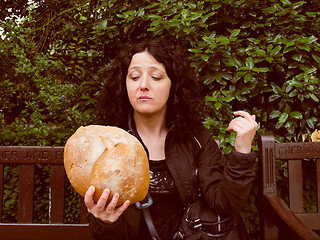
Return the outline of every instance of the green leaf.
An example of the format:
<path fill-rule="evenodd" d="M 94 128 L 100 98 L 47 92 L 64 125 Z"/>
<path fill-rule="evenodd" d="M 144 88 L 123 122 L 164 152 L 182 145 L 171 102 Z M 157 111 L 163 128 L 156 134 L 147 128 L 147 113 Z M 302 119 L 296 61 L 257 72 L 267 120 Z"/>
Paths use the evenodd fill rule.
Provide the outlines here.
<path fill-rule="evenodd" d="M 273 90 L 275 94 L 281 95 L 283 92 L 281 88 L 275 84 L 272 84 L 272 90 Z"/>
<path fill-rule="evenodd" d="M 310 50 L 310 46 L 305 44 L 297 44 L 297 47 L 301 49 L 309 52 Z"/>
<path fill-rule="evenodd" d="M 318 55 L 314 54 L 312 54 L 313 59 L 318 63 L 320 63 L 320 57 Z"/>
<path fill-rule="evenodd" d="M 188 9 L 183 9 L 181 13 L 182 17 L 185 18 L 187 17 L 189 12 Z"/>
<path fill-rule="evenodd" d="M 229 102 L 233 100 L 235 98 L 232 96 L 224 96 L 226 97 L 221 97 L 220 100 L 224 102 Z"/>
<path fill-rule="evenodd" d="M 286 47 L 290 47 L 295 45 L 296 44 L 295 41 L 290 41 L 286 43 Z"/>
<path fill-rule="evenodd" d="M 295 90 L 289 93 L 289 97 L 291 98 L 295 97 L 298 93 L 298 92 L 295 88 Z"/>
<path fill-rule="evenodd" d="M 211 96 L 206 96 L 205 99 L 206 102 L 216 101 L 216 98 L 215 98 Z"/>
<path fill-rule="evenodd" d="M 205 54 L 201 54 L 200 57 L 200 58 L 206 62 L 209 60 L 210 56 Z"/>
<path fill-rule="evenodd" d="M 265 57 L 266 56 L 266 52 L 264 50 L 260 49 L 256 49 L 256 53 L 258 57 Z"/>
<path fill-rule="evenodd" d="M 202 53 L 202 50 L 198 49 L 189 49 L 189 52 L 196 53 Z"/>
<path fill-rule="evenodd" d="M 82 16 L 78 19 L 81 21 L 87 21 L 87 17 L 80 15 Z"/>
<path fill-rule="evenodd" d="M 235 94 L 236 99 L 242 102 L 246 102 L 247 100 L 248 99 L 244 96 L 239 94 Z"/>
<path fill-rule="evenodd" d="M 268 72 L 269 70 L 269 68 L 252 68 L 252 71 L 259 73 L 262 72 Z"/>
<path fill-rule="evenodd" d="M 279 117 L 281 113 L 279 110 L 273 110 L 271 114 L 270 113 L 270 118 L 273 119 Z"/>
<path fill-rule="evenodd" d="M 271 95 L 269 98 L 269 102 L 273 102 L 281 97 L 281 95 L 275 94 Z"/>
<path fill-rule="evenodd" d="M 279 45 L 277 46 L 271 50 L 269 52 L 270 56 L 274 56 L 278 54 L 280 51 L 282 47 Z"/>
<path fill-rule="evenodd" d="M 193 11 L 191 18 L 191 21 L 193 21 L 201 17 L 202 15 L 202 13 L 201 12 L 197 13 L 199 12 L 194 13 Z"/>
<path fill-rule="evenodd" d="M 252 72 L 251 74 L 250 72 L 246 74 L 244 78 L 244 82 L 246 83 L 249 82 L 252 78 Z"/>
<path fill-rule="evenodd" d="M 247 40 L 257 45 L 260 43 L 260 40 L 255 38 L 248 38 Z"/>
<path fill-rule="evenodd" d="M 209 129 L 210 125 L 214 125 L 215 121 L 212 119 L 206 119 L 203 123 L 206 128 Z"/>
<path fill-rule="evenodd" d="M 285 5 L 291 5 L 292 3 L 288 0 L 281 0 L 281 2 Z"/>
<path fill-rule="evenodd" d="M 222 45 L 226 45 L 230 43 L 229 39 L 227 37 L 223 36 L 220 36 L 216 38 L 216 42 L 218 42 L 222 44 Z"/>
<path fill-rule="evenodd" d="M 235 37 L 239 34 L 241 30 L 239 29 L 234 29 L 230 36 L 230 38 Z"/>
<path fill-rule="evenodd" d="M 204 41 L 210 44 L 213 43 L 215 43 L 215 38 L 211 37 L 208 37 L 206 36 L 202 38 Z"/>
<path fill-rule="evenodd" d="M 214 105 L 217 111 L 218 110 L 221 108 L 222 104 L 220 102 L 216 102 Z"/>
<path fill-rule="evenodd" d="M 237 133 L 234 131 L 233 130 L 230 134 L 230 136 L 228 138 L 228 142 L 233 146 L 234 146 L 236 138 Z"/>
<path fill-rule="evenodd" d="M 306 75 L 307 74 L 315 73 L 317 70 L 318 69 L 314 67 L 312 68 L 311 68 L 305 71 Z"/>
<path fill-rule="evenodd" d="M 311 37 L 305 37 L 298 40 L 297 42 L 303 44 L 310 44 L 318 40 L 318 38 L 314 36 L 309 36 Z"/>
<path fill-rule="evenodd" d="M 290 113 L 290 117 L 297 119 L 302 119 L 302 114 L 300 112 L 296 111 Z"/>
<path fill-rule="evenodd" d="M 254 62 L 252 57 L 248 57 L 245 62 L 245 64 L 248 68 L 249 66 L 249 69 L 252 69 L 254 66 Z"/>
<path fill-rule="evenodd" d="M 226 72 L 222 73 L 222 77 L 227 80 L 232 80 L 232 75 L 228 73 L 224 73 Z"/>
<path fill-rule="evenodd" d="M 313 93 L 309 93 L 309 95 L 311 98 L 312 99 L 316 102 L 319 102 L 319 98 Z"/>
<path fill-rule="evenodd" d="M 270 64 L 274 59 L 273 57 L 266 57 L 266 62 L 267 60 Z"/>
<path fill-rule="evenodd" d="M 294 9 L 299 8 L 300 7 L 306 3 L 308 2 L 304 1 L 300 1 L 295 3 L 292 5 L 293 10 Z"/>
<path fill-rule="evenodd" d="M 314 129 L 315 128 L 314 123 L 312 119 L 307 119 L 306 122 L 310 129 Z"/>
<path fill-rule="evenodd" d="M 286 123 L 286 121 L 288 118 L 289 114 L 287 113 L 282 113 L 279 118 L 278 122 L 279 124 L 283 124 L 285 121 Z"/>
<path fill-rule="evenodd" d="M 247 66 L 243 67 L 241 67 L 236 70 L 238 71 L 247 71 L 251 69 Z"/>
<path fill-rule="evenodd" d="M 292 57 L 293 59 L 299 62 L 301 61 L 303 55 L 300 53 L 295 53 Z"/>
<path fill-rule="evenodd" d="M 294 79 L 290 81 L 287 82 L 290 84 L 290 85 L 298 88 L 302 88 L 304 85 L 305 84 L 301 82 Z"/>

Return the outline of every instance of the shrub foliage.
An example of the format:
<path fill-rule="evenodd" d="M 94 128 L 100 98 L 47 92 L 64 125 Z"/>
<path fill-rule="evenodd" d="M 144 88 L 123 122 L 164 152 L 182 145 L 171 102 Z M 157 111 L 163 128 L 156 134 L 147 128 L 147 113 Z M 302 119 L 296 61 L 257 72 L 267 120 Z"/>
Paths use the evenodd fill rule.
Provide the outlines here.
<path fill-rule="evenodd" d="M 11 6 L 2 4 L 0 26 L 2 31 L 0 41 L 0 124 L 1 128 L 0 139 L 1 145 L 63 145 L 66 140 L 79 126 L 95 123 L 95 106 L 103 81 L 100 77 L 100 71 L 108 67 L 114 57 L 125 43 L 140 41 L 147 38 L 164 39 L 182 45 L 189 53 L 191 64 L 205 87 L 207 108 L 202 113 L 204 124 L 213 134 L 221 139 L 225 154 L 230 151 L 236 135 L 225 131 L 234 110 L 243 109 L 256 115 L 260 126 L 259 133 L 274 133 L 278 141 L 298 141 L 301 134 L 312 132 L 319 127 L 319 101 L 320 97 L 319 84 L 320 50 L 318 35 L 320 28 L 320 4 L 315 0 L 306 1 L 290 0 L 204 0 L 197 1 L 159 0 L 132 1 L 64 0 L 36 0 L 32 3 L 20 0 L 20 5 Z"/>

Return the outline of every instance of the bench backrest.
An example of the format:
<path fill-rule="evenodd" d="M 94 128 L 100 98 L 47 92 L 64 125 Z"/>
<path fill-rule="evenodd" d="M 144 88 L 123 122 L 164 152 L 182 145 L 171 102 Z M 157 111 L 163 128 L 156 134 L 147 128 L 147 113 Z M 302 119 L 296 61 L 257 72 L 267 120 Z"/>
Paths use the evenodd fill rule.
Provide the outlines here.
<path fill-rule="evenodd" d="M 259 163 L 260 177 L 261 181 L 260 188 L 262 196 L 270 196 L 278 194 L 277 183 L 278 179 L 276 165 L 277 167 L 277 161 L 287 161 L 288 183 L 288 200 L 290 211 L 307 226 L 312 230 L 320 230 L 320 147 L 320 142 L 302 142 L 280 143 L 276 143 L 273 135 L 262 135 L 259 139 L 259 148 L 260 152 Z M 317 211 L 312 213 L 304 211 L 304 188 L 303 161 L 307 159 L 314 163 L 314 172 L 307 173 L 309 176 L 314 175 L 316 196 L 315 203 Z M 260 206 L 261 211 L 260 212 L 260 227 L 263 228 L 262 231 L 271 231 L 269 232 L 264 232 L 264 236 L 272 236 L 274 233 L 274 229 L 269 223 L 263 222 L 268 214 L 267 212 L 263 212 L 263 210 L 268 211 L 261 201 L 262 206 Z M 276 239 L 276 236 L 269 238 L 272 239 Z M 278 166 L 285 166 L 282 164 L 278 164 Z M 260 239 L 265 239 L 264 237 Z"/>
<path fill-rule="evenodd" d="M 64 147 L 48 147 L 26 146 L 0 146 L 0 233 L 1 239 L 23 239 L 25 240 L 30 239 L 34 240 L 39 239 L 91 239 L 91 235 L 87 220 L 87 212 L 82 197 L 80 203 L 80 223 L 70 224 L 65 224 L 64 218 L 65 208 L 65 186 L 66 176 L 63 163 L 63 159 Z M 50 181 L 48 217 L 49 215 L 49 223 L 33 223 L 34 207 L 34 200 L 35 166 L 39 164 L 50 165 L 49 175 Z M 2 219 L 4 212 L 3 200 L 4 184 L 4 170 L 6 165 L 13 165 L 18 167 L 19 171 L 19 178 L 17 214 L 17 222 L 13 223 L 3 223 Z"/>

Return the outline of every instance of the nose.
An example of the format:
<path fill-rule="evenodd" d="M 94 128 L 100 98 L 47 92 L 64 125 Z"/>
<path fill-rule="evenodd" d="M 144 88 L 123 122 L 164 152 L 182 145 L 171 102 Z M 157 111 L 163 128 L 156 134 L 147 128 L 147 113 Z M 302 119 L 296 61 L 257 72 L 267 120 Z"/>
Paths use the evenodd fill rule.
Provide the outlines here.
<path fill-rule="evenodd" d="M 141 79 L 140 85 L 140 89 L 141 91 L 145 91 L 149 90 L 149 86 L 150 88 L 148 78 L 147 76 L 143 76 Z"/>

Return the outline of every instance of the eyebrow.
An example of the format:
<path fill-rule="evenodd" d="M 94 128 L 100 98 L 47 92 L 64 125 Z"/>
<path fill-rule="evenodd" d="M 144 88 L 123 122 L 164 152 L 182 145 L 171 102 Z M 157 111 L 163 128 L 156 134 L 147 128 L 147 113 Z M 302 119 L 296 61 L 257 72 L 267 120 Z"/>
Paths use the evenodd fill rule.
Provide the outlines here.
<path fill-rule="evenodd" d="M 162 72 L 165 72 L 159 68 L 155 67 L 148 67 L 148 69 L 158 70 Z M 129 71 L 133 69 L 140 69 L 142 68 L 138 66 L 134 66 L 128 69 Z"/>

